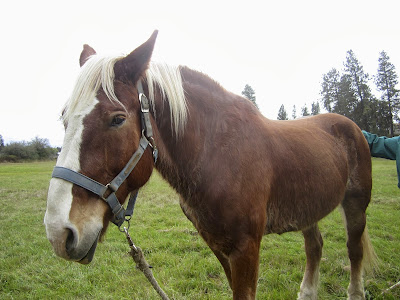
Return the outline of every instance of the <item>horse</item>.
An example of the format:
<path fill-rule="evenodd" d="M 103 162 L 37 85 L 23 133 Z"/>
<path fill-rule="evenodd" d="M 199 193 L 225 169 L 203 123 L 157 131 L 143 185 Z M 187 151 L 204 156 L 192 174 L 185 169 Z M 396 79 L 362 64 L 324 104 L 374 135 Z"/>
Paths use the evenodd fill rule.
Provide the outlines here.
<path fill-rule="evenodd" d="M 87 264 L 93 259 L 98 240 L 103 235 L 111 221 L 120 226 L 126 219 L 122 204 L 149 180 L 154 167 L 179 194 L 182 211 L 192 223 L 222 265 L 232 291 L 233 299 L 255 299 L 258 275 L 260 243 L 265 234 L 301 231 L 305 239 L 306 266 L 297 299 L 316 299 L 323 242 L 317 223 L 339 206 L 344 216 L 351 273 L 347 299 L 365 299 L 363 283 L 363 268 L 373 260 L 374 253 L 366 227 L 366 210 L 371 198 L 371 160 L 368 146 L 359 126 L 345 117 L 334 114 L 325 114 L 294 120 L 282 121 L 266 119 L 248 99 L 229 92 L 207 75 L 184 66 L 176 67 L 151 60 L 157 34 L 156 30 L 148 40 L 126 56 L 100 56 L 89 45 L 84 45 L 80 58 L 81 70 L 75 86 L 62 114 L 65 131 L 63 146 L 50 181 L 44 221 L 48 238 L 56 254 L 65 259 Z"/>

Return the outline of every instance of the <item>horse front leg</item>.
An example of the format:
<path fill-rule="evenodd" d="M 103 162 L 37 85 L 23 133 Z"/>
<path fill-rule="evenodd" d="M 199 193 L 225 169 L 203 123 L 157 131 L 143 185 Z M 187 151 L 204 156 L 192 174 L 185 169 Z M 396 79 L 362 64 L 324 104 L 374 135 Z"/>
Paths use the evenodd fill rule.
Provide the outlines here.
<path fill-rule="evenodd" d="M 255 299 L 257 286 L 259 262 L 259 257 L 260 239 L 258 242 L 250 238 L 247 240 L 241 242 L 241 246 L 237 248 L 229 255 L 229 261 L 231 269 L 231 275 L 233 295 L 234 300 L 245 300 Z"/>

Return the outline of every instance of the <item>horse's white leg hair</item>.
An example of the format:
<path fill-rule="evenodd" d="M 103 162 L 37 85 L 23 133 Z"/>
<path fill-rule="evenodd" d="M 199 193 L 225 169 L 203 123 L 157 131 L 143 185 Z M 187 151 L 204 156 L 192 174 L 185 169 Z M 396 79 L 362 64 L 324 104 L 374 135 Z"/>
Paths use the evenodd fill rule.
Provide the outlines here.
<path fill-rule="evenodd" d="M 306 269 L 300 288 L 300 292 L 298 294 L 298 300 L 306 300 L 311 300 L 318 299 L 317 295 L 319 279 L 319 264 L 318 264 L 315 271 L 311 272 Z"/>
<path fill-rule="evenodd" d="M 350 283 L 348 289 L 348 299 L 351 300 L 364 300 L 365 298 L 363 282 L 362 270 L 358 272 L 356 272 L 352 271 L 351 276 Z"/>
<path fill-rule="evenodd" d="M 364 300 L 365 298 L 364 288 L 363 283 L 363 272 L 362 259 L 358 258 L 358 260 L 351 260 L 351 266 L 350 283 L 348 289 L 348 299 L 351 300 Z M 358 247 L 359 247 L 358 252 L 363 252 L 362 247 L 363 247 L 361 242 L 359 242 Z"/>
<path fill-rule="evenodd" d="M 303 234 L 305 241 L 305 247 L 307 259 L 307 262 L 303 280 L 300 287 L 300 291 L 298 295 L 298 300 L 316 300 L 317 298 L 318 287 L 319 279 L 319 265 L 322 254 L 322 247 L 323 243 L 321 235 L 318 228 L 317 224 L 313 224 L 310 228 L 303 230 Z"/>

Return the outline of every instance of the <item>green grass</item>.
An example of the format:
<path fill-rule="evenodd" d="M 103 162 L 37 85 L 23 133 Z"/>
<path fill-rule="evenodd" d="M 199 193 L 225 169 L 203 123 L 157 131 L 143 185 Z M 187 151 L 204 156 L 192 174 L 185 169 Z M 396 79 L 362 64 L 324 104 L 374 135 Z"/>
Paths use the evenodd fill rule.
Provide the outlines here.
<path fill-rule="evenodd" d="M 135 269 L 125 237 L 115 226 L 110 226 L 103 243 L 99 244 L 93 263 L 86 266 L 65 261 L 55 256 L 47 239 L 43 222 L 46 205 L 46 194 L 54 162 L 0 164 L 0 299 L 159 299 L 157 295 L 140 271 Z M 232 295 L 221 267 L 212 253 L 180 210 L 178 197 L 156 172 L 148 184 L 140 192 L 130 231 L 133 241 L 144 250 L 147 261 L 152 265 L 155 277 L 171 299 L 230 299 Z M 368 209 L 368 226 L 373 245 L 380 259 L 380 268 L 374 277 L 366 275 L 365 286 L 369 299 L 400 299 L 400 288 L 395 288 L 384 296 L 380 296 L 381 292 L 400 280 L 400 199 L 395 164 L 392 160 L 373 159 L 374 186 L 372 203 Z M 304 270 L 305 256 L 302 235 L 298 233 L 264 236 L 261 248 L 259 279 L 257 299 L 295 299 L 297 294 Z M 345 234 L 340 214 L 337 210 L 319 223 L 324 239 L 324 245 L 319 292 L 320 299 L 345 299 L 349 276 Z"/>

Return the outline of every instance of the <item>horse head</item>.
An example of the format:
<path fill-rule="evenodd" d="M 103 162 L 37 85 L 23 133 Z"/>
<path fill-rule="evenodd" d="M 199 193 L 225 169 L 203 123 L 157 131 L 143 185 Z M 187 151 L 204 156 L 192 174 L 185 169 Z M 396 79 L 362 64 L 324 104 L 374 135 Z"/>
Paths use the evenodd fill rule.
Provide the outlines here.
<path fill-rule="evenodd" d="M 108 184 L 118 176 L 141 146 L 143 137 L 142 110 L 137 86 L 148 67 L 157 35 L 156 30 L 151 37 L 127 56 L 110 58 L 98 56 L 90 46 L 85 45 L 80 57 L 81 72 L 71 96 L 64 109 L 62 118 L 65 126 L 65 135 L 62 150 L 57 160 L 56 166 L 57 170 L 68 170 L 69 174 L 86 177 L 104 187 L 103 195 L 96 194 L 91 189 L 85 188 L 71 180 L 65 180 L 54 175 L 50 182 L 47 201 L 47 208 L 44 221 L 48 238 L 58 256 L 66 259 L 88 264 L 93 258 L 98 240 L 105 232 L 109 222 L 113 217 L 113 212 L 105 200 L 113 192 L 118 203 L 122 204 L 131 192 L 136 190 L 145 184 L 152 173 L 154 162 L 150 147 L 143 147 L 140 159 L 136 163 L 134 170 L 121 182 L 116 190 L 110 189 Z"/>

